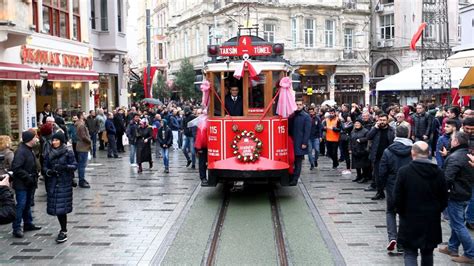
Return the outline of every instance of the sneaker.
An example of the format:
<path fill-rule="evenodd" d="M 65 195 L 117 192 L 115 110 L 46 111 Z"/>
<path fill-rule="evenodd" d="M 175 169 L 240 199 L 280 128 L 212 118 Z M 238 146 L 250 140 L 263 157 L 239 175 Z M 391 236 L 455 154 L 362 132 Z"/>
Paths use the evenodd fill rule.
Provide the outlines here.
<path fill-rule="evenodd" d="M 16 238 L 23 238 L 24 236 L 23 232 L 20 230 L 14 230 L 12 233 L 12 235 Z"/>
<path fill-rule="evenodd" d="M 455 263 L 466 264 L 474 264 L 474 259 L 470 258 L 467 257 L 463 255 L 464 256 L 452 257 L 452 261 L 457 262 Z"/>
<path fill-rule="evenodd" d="M 204 178 L 202 179 L 201 180 L 201 186 L 208 186 L 208 180 Z"/>
<path fill-rule="evenodd" d="M 56 239 L 57 244 L 58 243 L 62 243 L 66 241 L 67 241 L 68 237 L 67 239 L 67 233 L 65 232 L 60 231 Z"/>
<path fill-rule="evenodd" d="M 342 176 L 343 175 L 351 174 L 351 170 L 343 170 L 342 172 Z"/>
<path fill-rule="evenodd" d="M 193 165 L 192 164 L 191 169 L 196 169 L 195 165 Z"/>
<path fill-rule="evenodd" d="M 167 167 L 164 171 L 164 173 L 169 173 L 169 169 Z"/>
<path fill-rule="evenodd" d="M 397 241 L 395 240 L 391 240 L 387 246 L 387 248 L 386 248 L 388 252 L 393 252 L 397 246 Z"/>
<path fill-rule="evenodd" d="M 448 255 L 452 257 L 459 257 L 458 252 L 453 251 L 449 250 L 450 249 L 446 246 L 441 248 L 440 248 L 437 250 L 441 253 Z"/>
<path fill-rule="evenodd" d="M 133 167 L 137 167 L 139 166 L 135 163 L 134 163 L 129 166 Z"/>
<path fill-rule="evenodd" d="M 314 169 L 314 165 L 311 165 L 310 168 L 310 170 L 313 170 Z"/>
<path fill-rule="evenodd" d="M 192 161 L 190 160 L 188 160 L 186 166 L 187 167 L 189 167 L 191 165 Z"/>
<path fill-rule="evenodd" d="M 375 196 L 370 199 L 373 200 L 381 200 L 385 199 L 385 193 L 383 192 L 377 192 Z"/>

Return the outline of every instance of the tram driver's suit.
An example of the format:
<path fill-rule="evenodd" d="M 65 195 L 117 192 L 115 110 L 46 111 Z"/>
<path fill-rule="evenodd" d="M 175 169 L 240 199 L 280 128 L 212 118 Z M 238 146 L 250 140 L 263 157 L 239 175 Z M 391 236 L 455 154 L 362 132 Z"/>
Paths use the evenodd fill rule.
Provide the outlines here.
<path fill-rule="evenodd" d="M 235 99 L 230 94 L 225 97 L 225 107 L 227 111 L 228 111 L 230 116 L 243 116 L 243 101 L 241 96 L 236 96 Z"/>

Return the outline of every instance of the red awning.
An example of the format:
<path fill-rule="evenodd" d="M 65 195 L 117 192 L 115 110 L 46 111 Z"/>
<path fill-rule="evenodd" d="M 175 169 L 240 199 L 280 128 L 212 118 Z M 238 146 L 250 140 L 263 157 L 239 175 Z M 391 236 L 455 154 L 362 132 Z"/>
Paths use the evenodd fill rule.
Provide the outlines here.
<path fill-rule="evenodd" d="M 97 81 L 99 77 L 99 75 L 97 72 L 90 70 L 66 69 L 52 68 L 44 67 L 43 69 L 47 71 L 48 73 L 48 80 L 65 81 Z"/>
<path fill-rule="evenodd" d="M 27 65 L 10 63 L 0 62 L 0 79 L 5 80 L 17 80 L 36 79 L 40 79 L 40 73 L 38 68 L 35 68 Z"/>
<path fill-rule="evenodd" d="M 28 65 L 0 62 L 0 79 L 5 80 L 29 80 L 40 79 L 40 68 L 34 67 Z M 48 72 L 48 78 L 46 79 L 54 81 L 97 81 L 99 76 L 97 72 L 90 70 L 68 69 L 53 68 L 45 67 L 42 68 Z"/>

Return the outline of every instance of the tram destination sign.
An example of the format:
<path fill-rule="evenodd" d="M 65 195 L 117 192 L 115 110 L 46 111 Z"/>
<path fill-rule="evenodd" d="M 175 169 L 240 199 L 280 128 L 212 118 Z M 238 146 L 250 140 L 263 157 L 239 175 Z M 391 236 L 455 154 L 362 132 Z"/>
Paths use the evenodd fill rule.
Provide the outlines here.
<path fill-rule="evenodd" d="M 238 41 L 237 45 L 224 45 L 220 46 L 214 45 L 210 45 L 208 48 L 208 52 L 209 56 L 213 56 L 234 57 L 242 56 L 246 54 L 250 56 L 270 56 L 276 54 L 282 54 L 284 49 L 282 44 L 261 43 L 253 45 L 252 40 L 252 36 L 241 36 Z"/>

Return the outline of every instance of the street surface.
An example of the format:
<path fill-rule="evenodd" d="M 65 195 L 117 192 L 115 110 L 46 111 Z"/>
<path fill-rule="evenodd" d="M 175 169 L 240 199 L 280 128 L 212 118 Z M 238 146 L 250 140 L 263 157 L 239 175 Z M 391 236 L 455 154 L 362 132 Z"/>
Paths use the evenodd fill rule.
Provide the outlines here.
<path fill-rule="evenodd" d="M 223 196 L 222 187 L 212 188 L 200 188 L 197 171 L 183 167 L 184 157 L 181 152 L 170 152 L 170 175 L 163 174 L 162 161 L 155 161 L 152 171 L 145 163 L 143 174 L 137 174 L 137 168 L 130 168 L 127 153 L 121 159 L 106 159 L 106 152 L 98 152 L 98 158 L 90 161 L 86 177 L 92 189 L 74 189 L 74 211 L 68 217 L 68 242 L 57 245 L 54 240 L 59 230 L 57 218 L 46 214 L 44 183 L 40 182 L 33 214 L 35 223 L 44 227 L 39 231 L 26 233 L 23 239 L 12 238 L 10 225 L 0 226 L 0 264 L 113 264 L 144 265 L 161 263 L 165 265 L 197 265 L 204 263 L 211 233 Z M 385 249 L 387 242 L 385 216 L 385 201 L 372 201 L 373 192 L 364 192 L 365 184 L 353 184 L 351 176 L 341 176 L 341 169 L 331 170 L 328 158 L 322 157 L 319 170 L 310 171 L 307 162 L 303 165 L 302 183 L 295 187 L 277 188 L 276 194 L 280 212 L 289 261 L 296 265 L 342 265 L 344 261 L 348 265 L 403 265 L 403 256 L 387 256 Z M 243 264 L 275 265 L 278 261 L 266 193 L 257 190 L 232 194 L 216 255 L 216 265 Z M 435 251 L 435 265 L 451 265 L 450 258 Z M 449 234 L 449 225 L 443 221 L 443 241 L 447 241 Z"/>

